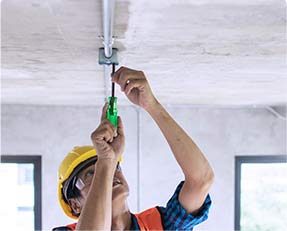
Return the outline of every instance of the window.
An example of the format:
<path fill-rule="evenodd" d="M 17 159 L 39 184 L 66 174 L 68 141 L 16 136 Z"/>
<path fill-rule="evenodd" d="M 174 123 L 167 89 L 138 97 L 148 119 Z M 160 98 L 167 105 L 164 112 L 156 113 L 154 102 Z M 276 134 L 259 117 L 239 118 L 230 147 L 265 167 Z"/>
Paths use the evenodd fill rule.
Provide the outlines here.
<path fill-rule="evenodd" d="M 235 230 L 248 231 L 246 230 L 259 231 L 277 231 L 285 230 L 287 226 L 287 165 L 286 156 L 282 155 L 277 156 L 242 156 L 236 157 L 235 192 Z"/>
<path fill-rule="evenodd" d="M 0 175 L 0 182 L 1 186 L 0 197 L 1 211 L 0 209 L 1 230 L 41 230 L 41 156 L 1 156 Z"/>

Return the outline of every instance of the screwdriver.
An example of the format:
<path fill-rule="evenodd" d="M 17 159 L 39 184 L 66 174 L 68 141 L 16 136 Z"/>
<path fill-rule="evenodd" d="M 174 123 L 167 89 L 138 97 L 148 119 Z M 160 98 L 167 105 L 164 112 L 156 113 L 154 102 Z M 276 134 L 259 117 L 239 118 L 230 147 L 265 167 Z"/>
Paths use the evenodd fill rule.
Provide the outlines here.
<path fill-rule="evenodd" d="M 118 118 L 117 101 L 117 97 L 115 97 L 115 84 L 116 83 L 112 82 L 112 86 L 111 95 L 112 96 L 108 97 L 108 107 L 106 115 L 106 117 L 117 129 L 118 123 Z M 112 67 L 112 78 L 115 72 L 115 65 L 113 62 Z"/>

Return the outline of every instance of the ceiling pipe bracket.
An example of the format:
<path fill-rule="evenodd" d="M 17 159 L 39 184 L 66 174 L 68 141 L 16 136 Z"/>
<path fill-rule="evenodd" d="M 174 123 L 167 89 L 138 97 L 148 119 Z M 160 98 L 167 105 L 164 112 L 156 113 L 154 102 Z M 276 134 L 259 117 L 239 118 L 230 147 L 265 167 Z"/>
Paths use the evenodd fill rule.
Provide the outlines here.
<path fill-rule="evenodd" d="M 112 55 L 110 57 L 106 57 L 105 54 L 105 49 L 103 48 L 99 48 L 99 64 L 102 65 L 110 65 L 114 64 L 116 65 L 120 64 L 118 62 L 118 54 L 117 56 L 118 49 L 116 48 L 112 48 Z"/>

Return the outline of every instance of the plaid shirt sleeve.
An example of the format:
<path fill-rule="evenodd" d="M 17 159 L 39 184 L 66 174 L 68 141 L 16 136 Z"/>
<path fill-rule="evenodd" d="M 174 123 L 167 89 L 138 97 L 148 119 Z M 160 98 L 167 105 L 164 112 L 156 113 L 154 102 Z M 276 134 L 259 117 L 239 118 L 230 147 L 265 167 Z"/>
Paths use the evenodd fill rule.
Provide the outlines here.
<path fill-rule="evenodd" d="M 194 216 L 191 214 L 187 213 L 187 211 L 183 208 L 178 199 L 180 191 L 184 183 L 184 181 L 182 181 L 177 187 L 174 194 L 168 202 L 166 208 L 162 207 L 159 207 L 160 211 L 161 211 L 163 224 L 165 230 L 193 230 L 193 227 L 201 223 L 207 219 L 210 206 L 211 206 L 211 200 L 209 195 L 208 194 L 202 206 L 200 211 L 198 212 L 196 216 Z"/>

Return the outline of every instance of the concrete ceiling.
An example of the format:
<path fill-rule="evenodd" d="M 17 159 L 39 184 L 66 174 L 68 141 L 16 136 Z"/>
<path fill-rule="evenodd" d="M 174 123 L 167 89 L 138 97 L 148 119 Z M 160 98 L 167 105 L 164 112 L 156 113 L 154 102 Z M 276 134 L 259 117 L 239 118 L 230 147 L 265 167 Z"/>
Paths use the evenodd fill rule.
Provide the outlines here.
<path fill-rule="evenodd" d="M 141 0 L 131 1 L 116 0 L 114 36 L 115 34 L 115 47 L 119 48 L 120 64 L 145 71 L 156 95 L 164 104 L 224 105 L 270 105 L 287 103 L 286 20 L 286 2 L 282 0 L 203 0 L 167 0 L 145 1 Z M 104 77 L 102 66 L 98 65 L 98 50 L 102 43 L 101 0 L 2 0 L 2 104 L 97 105 L 102 104 L 105 96 L 105 86 L 107 81 Z M 128 104 L 126 98 L 118 91 L 119 104 Z"/>

